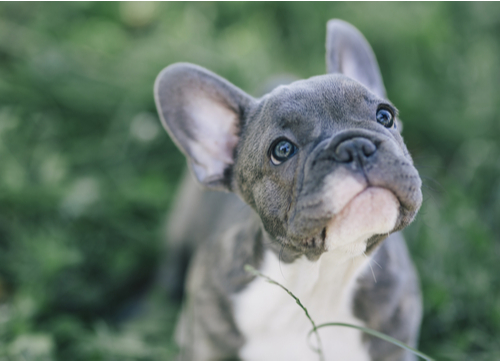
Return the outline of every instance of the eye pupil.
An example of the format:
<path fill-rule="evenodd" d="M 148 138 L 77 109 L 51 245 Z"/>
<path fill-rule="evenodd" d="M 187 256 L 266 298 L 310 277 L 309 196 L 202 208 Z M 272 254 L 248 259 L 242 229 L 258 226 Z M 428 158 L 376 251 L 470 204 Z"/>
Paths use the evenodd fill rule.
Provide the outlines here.
<path fill-rule="evenodd" d="M 280 157 L 287 157 L 291 152 L 291 145 L 290 143 L 285 141 L 281 141 L 276 147 L 276 155 Z"/>
<path fill-rule="evenodd" d="M 296 148 L 290 141 L 286 140 L 281 140 L 272 147 L 271 155 L 271 159 L 274 164 L 278 165 L 290 158 L 295 154 Z"/>
<path fill-rule="evenodd" d="M 378 123 L 379 121 L 379 123 L 387 128 L 391 128 L 392 127 L 394 123 L 394 119 L 392 114 L 389 110 L 385 109 L 379 109 L 377 112 L 376 117 Z"/>

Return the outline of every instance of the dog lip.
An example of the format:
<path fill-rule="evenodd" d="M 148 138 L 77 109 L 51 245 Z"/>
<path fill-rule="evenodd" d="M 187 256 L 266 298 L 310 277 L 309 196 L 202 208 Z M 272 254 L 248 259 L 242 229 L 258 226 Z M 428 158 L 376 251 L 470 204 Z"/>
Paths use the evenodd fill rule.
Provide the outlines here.
<path fill-rule="evenodd" d="M 336 222 L 338 216 L 341 216 L 353 203 L 360 196 L 364 193 L 369 192 L 376 189 L 383 190 L 390 192 L 398 202 L 398 205 L 402 205 L 394 191 L 385 187 L 381 187 L 369 185 L 367 185 L 353 196 L 349 200 L 345 205 L 334 214 L 332 216 L 325 219 L 325 225 L 321 229 L 321 231 L 313 236 L 309 236 L 302 238 L 299 242 L 294 242 L 297 249 L 311 250 L 314 249 L 323 249 L 324 251 L 328 250 L 328 229 L 332 224 Z M 399 206 L 398 208 L 398 215 L 399 213 Z"/>
<path fill-rule="evenodd" d="M 392 232 L 397 225 L 400 214 L 401 203 L 393 191 L 384 187 L 368 186 L 351 199 L 340 212 L 330 219 L 326 227 L 326 234 L 325 247 L 327 251 L 338 249 L 343 249 L 348 250 L 352 248 L 351 244 L 358 244 L 361 248 L 363 241 L 376 234 L 387 234 Z"/>
<path fill-rule="evenodd" d="M 343 207 L 336 211 L 333 216 L 332 219 L 339 214 L 351 204 L 353 200 L 357 197 L 362 193 L 366 191 L 368 188 L 372 188 L 374 186 L 370 186 L 368 183 L 366 186 L 350 198 L 343 206 Z"/>
<path fill-rule="evenodd" d="M 375 188 L 380 189 L 384 189 L 392 193 L 395 197 L 400 205 L 402 205 L 402 203 L 397 194 L 392 190 L 390 188 L 378 186 L 367 184 L 363 189 L 350 198 L 344 206 L 333 215 L 332 219 L 339 214 L 343 212 L 346 208 L 350 206 L 354 200 L 355 199 L 363 193 L 370 189 L 374 189 Z"/>
<path fill-rule="evenodd" d="M 320 235 L 323 229 L 327 228 L 334 220 L 352 204 L 352 202 L 362 194 L 374 188 L 383 189 L 391 193 L 394 197 L 398 204 L 396 223 L 390 232 L 400 229 L 411 221 L 413 212 L 411 200 L 405 198 L 405 193 L 401 194 L 400 190 L 397 186 L 393 187 L 386 184 L 379 184 L 371 182 L 369 178 L 363 177 L 363 181 L 358 184 L 358 189 L 352 188 L 352 194 L 341 193 L 348 196 L 335 208 L 325 209 L 325 206 L 330 203 L 329 199 L 333 200 L 338 199 L 334 193 L 331 197 L 322 196 L 304 199 L 291 208 L 292 214 L 287 220 L 288 225 L 287 229 L 288 239 L 300 248 L 311 249 L 311 239 L 315 237 L 315 246 L 318 247 L 319 243 L 324 244 L 323 239 Z M 376 207 L 373 212 L 377 212 Z"/>
<path fill-rule="evenodd" d="M 407 209 L 396 192 L 389 188 L 388 187 L 378 186 L 368 184 L 365 188 L 352 197 L 346 204 L 327 221 L 327 224 L 331 224 L 339 214 L 340 214 L 352 204 L 354 200 L 362 194 L 372 189 L 383 189 L 390 192 L 396 199 L 399 205 L 398 210 L 398 219 L 403 213 L 402 209 L 405 210 Z M 391 232 L 395 230 L 400 222 L 400 220 L 396 220 L 396 225 L 395 223 L 394 228 Z M 326 226 L 325 228 L 325 229 L 329 226 Z"/>

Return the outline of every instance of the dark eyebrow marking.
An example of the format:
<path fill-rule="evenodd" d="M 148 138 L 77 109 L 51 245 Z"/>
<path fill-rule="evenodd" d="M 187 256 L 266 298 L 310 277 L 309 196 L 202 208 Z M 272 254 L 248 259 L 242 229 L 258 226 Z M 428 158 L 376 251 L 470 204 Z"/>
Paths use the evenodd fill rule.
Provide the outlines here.
<path fill-rule="evenodd" d="M 378 105 L 378 109 L 385 107 L 385 108 L 389 108 L 393 113 L 396 118 L 399 114 L 399 110 L 388 100 L 377 101 Z"/>

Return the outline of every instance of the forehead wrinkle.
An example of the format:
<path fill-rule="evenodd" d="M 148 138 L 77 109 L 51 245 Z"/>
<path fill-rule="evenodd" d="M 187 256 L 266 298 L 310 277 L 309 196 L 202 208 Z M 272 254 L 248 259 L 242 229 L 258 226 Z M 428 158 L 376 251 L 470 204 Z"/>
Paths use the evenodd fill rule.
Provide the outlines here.
<path fill-rule="evenodd" d="M 291 128 L 300 124 L 302 125 L 312 118 L 322 119 L 327 122 L 343 120 L 347 117 L 361 120 L 367 117 L 367 111 L 374 106 L 383 103 L 389 105 L 397 115 L 397 110 L 388 100 L 378 97 L 356 81 L 341 75 L 325 75 L 295 82 L 289 85 L 278 87 L 265 97 L 265 111 L 273 118 L 276 125 L 282 129 Z"/>
<path fill-rule="evenodd" d="M 279 127 L 286 128 L 298 124 L 303 123 L 312 110 L 309 108 L 308 103 L 310 103 L 311 97 L 310 95 L 300 89 L 291 89 L 286 89 L 286 94 L 279 94 L 285 96 L 275 96 L 267 100 L 266 111 Z"/>
<path fill-rule="evenodd" d="M 301 112 L 297 109 L 290 109 L 290 108 L 284 111 L 278 111 L 275 117 L 279 126 L 284 129 L 285 128 L 289 128 L 294 126 L 295 125 L 300 124 L 304 122 L 303 118 L 300 113 Z"/>

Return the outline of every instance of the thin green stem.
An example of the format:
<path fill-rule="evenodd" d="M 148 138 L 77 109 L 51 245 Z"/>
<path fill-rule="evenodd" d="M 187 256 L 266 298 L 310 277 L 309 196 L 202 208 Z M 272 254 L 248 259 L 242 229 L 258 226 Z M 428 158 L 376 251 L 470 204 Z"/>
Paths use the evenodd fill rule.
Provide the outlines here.
<path fill-rule="evenodd" d="M 308 340 L 312 332 L 316 337 L 318 345 L 318 348 L 311 347 L 314 351 L 318 353 L 320 360 L 321 361 L 325 360 L 324 359 L 321 340 L 318 332 L 317 331 L 318 328 L 313 320 L 309 314 L 308 310 L 306 308 L 301 302 L 298 297 L 297 297 L 290 291 L 285 287 L 276 281 L 265 275 L 260 272 L 250 265 L 246 264 L 244 270 L 256 276 L 264 278 L 267 282 L 278 286 L 290 295 L 302 309 L 305 313 L 306 316 L 309 320 L 313 328 L 311 332 L 308 335 Z"/>
<path fill-rule="evenodd" d="M 325 327 L 332 326 L 337 326 L 353 328 L 369 334 L 394 344 L 413 353 L 418 356 L 426 360 L 430 361 L 434 361 L 434 359 L 419 351 L 394 338 L 372 329 L 354 325 L 345 323 L 337 323 L 334 322 L 330 323 L 324 323 L 314 327 L 308 334 L 308 339 L 313 332 L 316 333 L 318 329 Z"/>
<path fill-rule="evenodd" d="M 312 326 L 312 330 L 308 333 L 307 340 L 311 348 L 319 354 L 320 361 L 324 360 L 321 340 L 318 331 L 321 328 L 331 326 L 338 326 L 356 329 L 389 342 L 409 351 L 418 356 L 428 361 L 434 361 L 434 359 L 415 349 L 394 338 L 369 328 L 354 325 L 345 323 L 339 323 L 335 322 L 316 325 L 305 306 L 301 302 L 294 294 L 281 284 L 260 272 L 250 265 L 245 265 L 244 270 L 256 276 L 261 277 L 270 283 L 278 286 L 290 295 L 302 309 L 304 311 Z M 310 337 L 313 332 L 317 338 L 318 348 L 313 347 L 309 342 Z"/>

